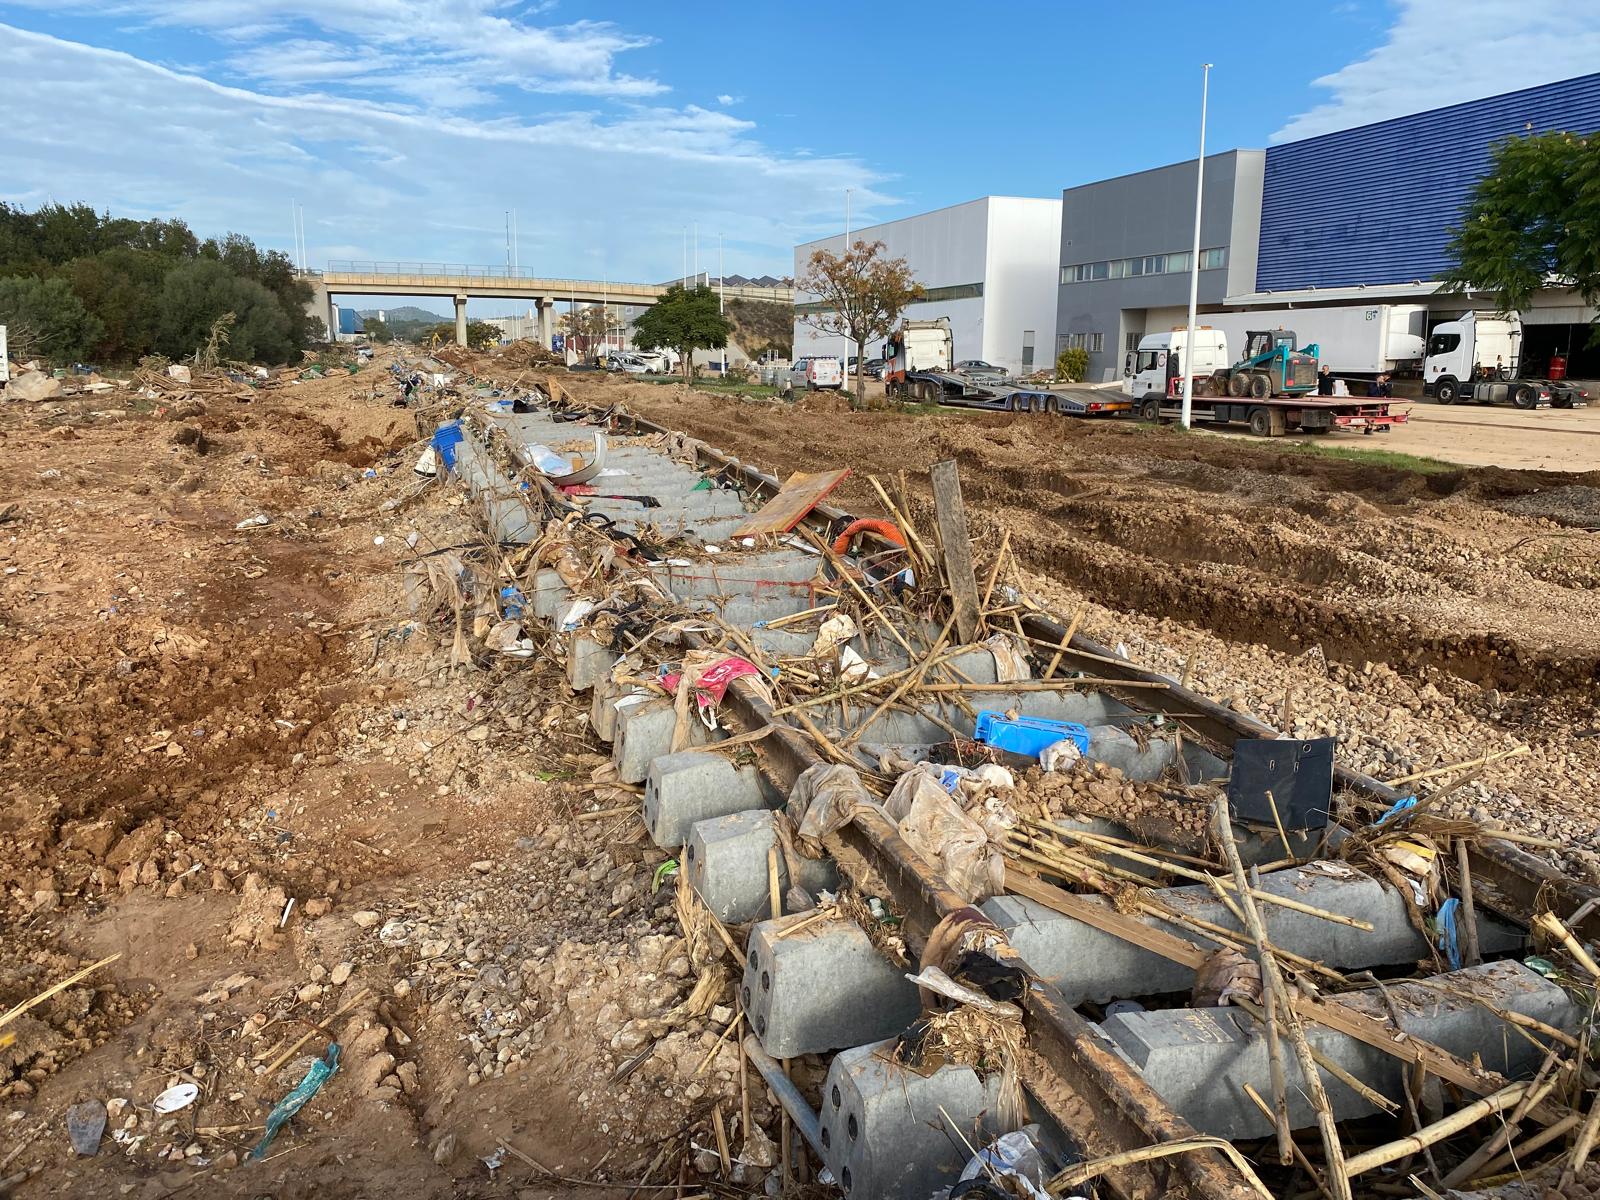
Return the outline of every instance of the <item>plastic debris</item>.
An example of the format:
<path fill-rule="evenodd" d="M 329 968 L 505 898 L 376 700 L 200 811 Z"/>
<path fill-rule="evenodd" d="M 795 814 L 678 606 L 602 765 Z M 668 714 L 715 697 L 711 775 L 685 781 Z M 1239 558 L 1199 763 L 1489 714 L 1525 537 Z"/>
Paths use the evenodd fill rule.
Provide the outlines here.
<path fill-rule="evenodd" d="M 1442 904 L 1435 917 L 1435 923 L 1438 934 L 1436 943 L 1439 949 L 1445 953 L 1452 971 L 1460 970 L 1463 964 L 1459 946 L 1457 920 L 1461 906 L 1459 898 L 1451 897 Z"/>
<path fill-rule="evenodd" d="M 182 1110 L 194 1102 L 199 1097 L 199 1087 L 192 1083 L 181 1083 L 166 1090 L 156 1097 L 153 1103 L 154 1112 L 165 1114 Z"/>
<path fill-rule="evenodd" d="M 107 1108 L 99 1099 L 91 1099 L 68 1107 L 66 1114 L 66 1123 L 70 1141 L 75 1152 L 81 1156 L 91 1156 L 97 1153 L 107 1120 Z"/>
<path fill-rule="evenodd" d="M 1025 717 L 1007 718 L 1004 713 L 986 710 L 979 712 L 973 738 L 978 741 L 998 749 L 1030 757 L 1037 757 L 1047 748 L 1067 739 L 1075 744 L 1079 754 L 1087 753 L 1090 741 L 1089 731 L 1084 725 L 1074 722 Z"/>
<path fill-rule="evenodd" d="M 1051 1200 L 1045 1185 L 1055 1171 L 1034 1140 L 1040 1132 L 1038 1125 L 1028 1125 L 1022 1129 L 1003 1135 L 978 1152 L 966 1165 L 956 1186 L 951 1189 L 951 1196 L 1023 1196 L 1035 1200 Z M 963 1183 L 978 1183 L 984 1186 L 963 1188 Z M 1014 1180 L 1016 1187 L 1008 1186 Z"/>
<path fill-rule="evenodd" d="M 266 526 L 270 524 L 270 518 L 264 514 L 258 514 L 238 522 L 234 527 L 237 532 L 253 528 Z"/>
<path fill-rule="evenodd" d="M 268 1148 L 280 1129 L 310 1101 L 338 1068 L 340 1049 L 338 1043 L 330 1043 L 324 1057 L 313 1063 L 300 1083 L 287 1094 L 270 1112 L 265 1123 L 265 1131 L 261 1139 L 249 1154 L 249 1158 L 258 1161 L 264 1157 Z"/>

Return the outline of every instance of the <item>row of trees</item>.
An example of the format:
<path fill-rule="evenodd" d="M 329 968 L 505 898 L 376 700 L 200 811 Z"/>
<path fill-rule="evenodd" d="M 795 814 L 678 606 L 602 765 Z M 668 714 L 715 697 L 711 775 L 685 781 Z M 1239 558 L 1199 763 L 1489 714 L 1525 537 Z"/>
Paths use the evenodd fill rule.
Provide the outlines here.
<path fill-rule="evenodd" d="M 82 360 L 127 362 L 152 352 L 178 358 L 194 353 L 223 314 L 234 314 L 225 358 L 281 363 L 296 358 L 309 343 L 327 337 L 323 322 L 307 314 L 312 289 L 297 278 L 291 260 L 279 251 L 261 251 L 249 238 L 236 234 L 201 240 L 181 221 L 116 218 L 83 205 L 47 205 L 32 212 L 0 202 L 0 324 L 5 324 L 14 357 L 42 356 L 58 363 Z"/>

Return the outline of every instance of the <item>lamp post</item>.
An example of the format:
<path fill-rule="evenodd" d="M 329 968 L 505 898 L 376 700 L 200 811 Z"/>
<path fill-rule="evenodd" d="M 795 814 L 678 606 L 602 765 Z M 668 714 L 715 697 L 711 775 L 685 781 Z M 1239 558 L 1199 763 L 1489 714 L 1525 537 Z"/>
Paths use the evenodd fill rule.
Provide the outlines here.
<path fill-rule="evenodd" d="M 845 220 L 844 255 L 848 256 L 850 249 L 851 217 L 851 196 L 854 188 L 846 187 L 845 192 Z M 849 382 L 849 352 L 850 344 L 847 337 L 845 343 L 844 351 L 841 356 L 843 367 L 842 376 L 847 389 Z"/>
<path fill-rule="evenodd" d="M 1183 386 L 1181 424 L 1186 430 L 1191 427 L 1194 352 L 1197 310 L 1198 281 L 1204 172 L 1205 140 L 1209 74 L 1212 64 L 1206 63 L 1203 67 L 1202 97 L 1199 151 L 1197 166 L 1194 231 L 1192 247 L 1186 340 L 1180 365 L 1183 373 Z"/>
<path fill-rule="evenodd" d="M 719 307 L 719 315 L 723 315 L 725 311 L 725 266 L 723 234 L 719 232 L 719 287 L 718 291 Z M 721 374 L 723 381 L 727 380 L 727 364 L 726 341 L 722 349 L 722 361 Z"/>

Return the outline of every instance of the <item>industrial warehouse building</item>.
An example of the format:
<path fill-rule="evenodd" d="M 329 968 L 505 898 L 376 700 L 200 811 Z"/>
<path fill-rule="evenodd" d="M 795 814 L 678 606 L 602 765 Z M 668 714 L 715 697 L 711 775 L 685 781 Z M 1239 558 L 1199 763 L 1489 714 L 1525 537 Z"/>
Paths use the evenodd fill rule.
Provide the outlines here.
<path fill-rule="evenodd" d="M 1598 73 L 1270 147 L 1208 155 L 1204 165 L 1198 310 L 1210 315 L 1290 308 L 1421 306 L 1421 333 L 1472 308 L 1492 307 L 1488 297 L 1443 293 L 1439 278 L 1449 270 L 1449 238 L 1475 184 L 1489 169 L 1492 147 L 1508 137 L 1559 130 L 1586 135 L 1600 130 L 1600 78 Z M 1190 161 L 1064 189 L 1060 202 L 994 197 L 860 230 L 859 238 L 884 240 L 891 255 L 904 255 L 931 295 L 907 317 L 950 316 L 957 359 L 984 358 L 1018 373 L 1049 365 L 1060 350 L 1080 346 L 1089 352 L 1089 382 L 1114 381 L 1140 337 L 1180 326 L 1187 320 L 1196 164 Z M 1520 358 L 1526 372 L 1540 375 L 1558 354 L 1573 377 L 1600 378 L 1600 347 L 1588 341 L 1596 313 L 1569 288 L 1549 287 L 1523 313 Z M 840 341 L 816 336 L 797 321 L 795 353 L 841 353 Z M 796 247 L 796 275 L 816 248 L 842 249 L 842 236 Z M 1038 284 L 1045 263 L 1054 295 L 1044 298 Z M 1039 227 L 1045 212 L 1054 212 L 1058 226 L 1048 234 Z M 808 298 L 797 294 L 797 315 Z"/>
<path fill-rule="evenodd" d="M 1204 176 L 1200 312 L 1371 305 L 1394 302 L 1427 305 L 1427 327 L 1486 303 L 1486 298 L 1440 293 L 1439 279 L 1449 269 L 1449 235 L 1478 180 L 1488 171 L 1493 144 L 1512 136 L 1561 130 L 1580 134 L 1600 130 L 1600 73 L 1256 150 L 1240 150 L 1207 157 Z M 1192 244 L 1195 161 L 1064 190 L 1056 347 L 1082 345 L 1090 350 L 1090 381 L 1118 377 L 1125 354 L 1143 334 L 1168 330 L 1187 321 L 1188 247 Z M 1600 378 L 1600 350 L 1587 343 L 1594 312 L 1568 289 L 1548 288 L 1523 314 L 1522 362 L 1537 374 L 1555 353 L 1567 357 L 1570 374 Z"/>
<path fill-rule="evenodd" d="M 1056 325 L 1057 273 L 1053 250 L 1061 234 L 1061 201 L 1054 199 L 990 196 L 924 214 L 851 231 L 850 242 L 883 242 L 889 257 L 905 257 L 925 290 L 925 298 L 905 312 L 908 319 L 950 318 L 956 360 L 981 359 L 1023 375 L 1052 363 Z M 842 254 L 846 239 L 841 235 L 797 246 L 794 252 L 796 322 L 794 356 L 855 354 L 840 337 L 822 334 L 801 319 L 821 307 L 797 286 L 815 250 Z M 881 343 L 868 347 L 869 358 L 881 351 Z"/>

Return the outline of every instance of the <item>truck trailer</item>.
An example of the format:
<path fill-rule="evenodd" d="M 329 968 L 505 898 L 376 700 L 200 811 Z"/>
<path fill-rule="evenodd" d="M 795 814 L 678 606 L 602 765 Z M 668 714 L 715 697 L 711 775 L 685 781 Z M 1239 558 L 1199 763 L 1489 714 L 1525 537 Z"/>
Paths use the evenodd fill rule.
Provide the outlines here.
<path fill-rule="evenodd" d="M 1418 304 L 1373 304 L 1324 308 L 1296 308 L 1202 314 L 1204 323 L 1225 333 L 1231 345 L 1243 347 L 1248 331 L 1294 329 L 1304 344 L 1317 344 L 1320 360 L 1337 376 L 1375 376 L 1379 373 L 1420 375 L 1425 354 L 1427 306 Z"/>
<path fill-rule="evenodd" d="M 886 395 L 892 398 L 999 411 L 1098 417 L 1131 410 L 1132 402 L 1114 395 L 1087 397 L 1024 385 L 1001 376 L 954 371 L 953 337 L 947 317 L 924 321 L 906 321 L 887 340 L 884 347 L 884 380 Z"/>

